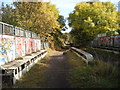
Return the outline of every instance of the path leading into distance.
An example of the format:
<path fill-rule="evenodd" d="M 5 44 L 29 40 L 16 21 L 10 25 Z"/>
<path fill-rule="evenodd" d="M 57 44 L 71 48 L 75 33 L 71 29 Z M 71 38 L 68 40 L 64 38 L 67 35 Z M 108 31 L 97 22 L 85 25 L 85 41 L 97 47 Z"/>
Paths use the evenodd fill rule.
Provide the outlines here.
<path fill-rule="evenodd" d="M 47 67 L 47 77 L 46 75 L 47 81 L 47 87 L 52 88 L 70 88 L 70 86 L 67 79 L 68 79 L 70 70 L 69 66 L 70 67 L 67 62 L 67 55 L 65 54 L 62 53 L 64 52 L 56 52 L 58 51 L 54 52 L 54 54 L 50 56 L 52 58 L 48 61 L 49 67 L 48 69 Z"/>
<path fill-rule="evenodd" d="M 72 69 L 71 68 L 67 61 L 68 61 L 68 58 L 66 53 L 57 51 L 52 51 L 45 57 L 46 58 L 42 60 L 35 64 L 31 69 L 31 70 L 24 75 L 23 76 L 16 84 L 14 87 L 15 88 L 71 88 L 71 86 L 70 86 L 68 78 L 70 77 L 70 73 Z"/>

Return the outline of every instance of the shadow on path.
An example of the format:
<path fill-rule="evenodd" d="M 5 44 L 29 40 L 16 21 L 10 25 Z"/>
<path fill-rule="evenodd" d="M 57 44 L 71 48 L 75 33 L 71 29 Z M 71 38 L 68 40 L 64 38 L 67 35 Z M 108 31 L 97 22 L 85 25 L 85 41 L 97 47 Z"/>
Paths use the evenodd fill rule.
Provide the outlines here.
<path fill-rule="evenodd" d="M 56 52 L 55 55 L 52 55 L 50 60 L 48 61 L 48 65 L 49 67 L 47 69 L 46 76 L 45 76 L 47 81 L 46 84 L 47 88 L 70 88 L 70 83 L 69 85 L 68 79 L 70 70 L 69 66 L 70 67 L 67 62 L 67 55 L 65 54 L 62 53 L 64 52 Z"/>
<path fill-rule="evenodd" d="M 46 57 L 41 61 L 37 63 L 33 66 L 29 72 L 28 72 L 19 80 L 17 82 L 13 87 L 14 88 L 70 88 L 70 85 L 68 79 L 70 75 L 69 76 L 70 71 L 70 67 L 67 61 L 68 61 L 67 58 L 67 54 L 63 53 L 64 52 L 53 51 L 47 56 L 49 57 Z"/>

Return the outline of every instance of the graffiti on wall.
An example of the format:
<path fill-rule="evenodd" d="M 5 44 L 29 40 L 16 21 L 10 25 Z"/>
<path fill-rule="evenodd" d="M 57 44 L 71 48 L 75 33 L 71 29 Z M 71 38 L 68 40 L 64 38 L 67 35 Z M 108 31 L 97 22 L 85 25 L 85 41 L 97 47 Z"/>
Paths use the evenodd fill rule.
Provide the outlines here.
<path fill-rule="evenodd" d="M 35 46 L 34 39 L 32 39 L 31 42 L 31 48 L 32 52 L 34 52 Z"/>
<path fill-rule="evenodd" d="M 32 38 L 31 43 L 32 52 L 36 52 L 36 42 L 34 38 L 33 40 Z"/>
<path fill-rule="evenodd" d="M 3 48 L 4 48 L 4 45 L 2 39 L 2 35 L 0 35 L 0 65 L 4 64 L 5 62 L 4 54 L 5 52 Z"/>
<path fill-rule="evenodd" d="M 33 52 L 37 52 L 35 51 L 41 50 L 41 41 L 38 39 L 28 38 L 22 37 L 18 37 L 6 35 L 0 35 L 0 65 L 10 62 L 11 61 L 16 59 L 14 58 L 18 58 L 26 55 L 27 54 L 31 54 Z"/>
<path fill-rule="evenodd" d="M 24 37 L 20 38 L 22 39 L 22 53 L 23 51 L 22 56 L 25 56 L 26 52 L 25 51 L 26 46 L 25 48 L 25 38 Z"/>
<path fill-rule="evenodd" d="M 33 41 L 29 38 L 26 38 L 25 47 L 26 45 L 26 54 L 28 54 L 32 53 L 31 48 L 31 41 Z"/>
<path fill-rule="evenodd" d="M 11 61 L 15 59 L 15 45 L 14 36 L 10 36 L 4 35 L 1 37 L 0 38 L 0 64 L 3 64 Z"/>
<path fill-rule="evenodd" d="M 31 48 L 32 52 L 35 52 L 40 50 L 41 48 L 40 44 L 41 46 L 41 44 L 39 39 L 31 39 Z"/>
<path fill-rule="evenodd" d="M 25 38 L 21 37 L 15 37 L 16 48 L 15 46 L 16 50 L 16 58 L 20 57 L 25 56 Z"/>
<path fill-rule="evenodd" d="M 36 39 L 36 51 L 39 51 L 41 47 L 40 46 L 40 40 L 38 39 Z"/>

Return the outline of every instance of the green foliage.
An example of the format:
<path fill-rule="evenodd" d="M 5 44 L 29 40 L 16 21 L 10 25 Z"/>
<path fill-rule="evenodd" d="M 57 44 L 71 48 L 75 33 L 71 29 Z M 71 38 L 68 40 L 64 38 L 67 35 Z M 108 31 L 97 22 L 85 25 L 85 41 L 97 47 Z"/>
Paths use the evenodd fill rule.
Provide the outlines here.
<path fill-rule="evenodd" d="M 65 38 L 64 40 L 63 35 L 59 30 L 55 33 L 52 33 L 53 38 L 50 43 L 49 41 L 50 44 L 50 47 L 53 49 L 57 50 L 61 50 L 64 45 Z"/>
<path fill-rule="evenodd" d="M 41 35 L 43 37 L 48 37 L 50 34 L 51 33 L 55 31 L 57 29 L 59 29 L 59 23 L 57 21 L 59 15 L 59 11 L 57 10 L 55 5 L 52 5 L 48 2 L 21 2 L 17 3 L 14 3 L 14 4 L 16 8 L 16 14 L 17 18 L 18 26 L 23 27 L 25 29 L 30 30 Z"/>
<path fill-rule="evenodd" d="M 12 6 L 8 5 L 5 7 L 4 7 L 1 9 L 2 13 L 2 21 L 6 23 L 10 24 L 23 28 L 23 29 L 31 31 L 36 33 L 40 35 L 43 41 L 47 41 L 54 46 L 55 46 L 54 43 L 61 44 L 59 45 L 58 46 L 61 46 L 62 42 L 60 38 L 62 33 L 59 33 L 65 25 L 65 21 L 63 16 L 59 15 L 59 11 L 57 9 L 55 5 L 53 5 L 49 2 L 45 2 L 41 1 L 42 2 L 13 2 L 13 4 Z M 53 36 L 55 35 L 59 35 L 57 37 Z M 13 7 L 14 5 L 14 9 Z"/>
<path fill-rule="evenodd" d="M 61 24 L 61 28 L 63 28 L 65 25 L 65 21 L 64 16 L 60 15 L 59 14 L 59 18 L 56 20 Z"/>
<path fill-rule="evenodd" d="M 5 7 L 4 3 L 2 3 L 1 10 L 0 11 L 3 11 L 1 12 L 2 20 L 1 21 L 9 24 L 16 25 L 15 21 L 16 22 L 15 10 L 13 9 L 13 5 L 11 4 L 12 5 L 6 4 L 6 5 Z"/>
<path fill-rule="evenodd" d="M 105 71 L 101 71 L 97 70 L 99 71 L 96 70 L 95 72 L 93 68 L 79 67 L 75 69 L 76 70 L 72 72 L 72 79 L 71 77 L 72 81 L 72 82 L 75 88 L 113 88 L 118 87 L 118 81 L 119 80 L 115 79 L 110 80 L 110 79 L 103 76 L 106 75 L 108 76 L 106 77 L 110 77 L 108 75 L 110 74 L 112 73 L 106 74 Z M 96 73 L 99 73 L 97 72 L 105 74 L 101 77 L 100 73 L 98 76 L 97 74 L 96 76 Z M 107 70 L 106 68 L 105 70 Z"/>
<path fill-rule="evenodd" d="M 83 3 L 79 3 L 75 6 L 75 10 L 71 13 L 70 12 L 68 20 L 69 22 L 69 27 L 70 25 L 73 29 L 71 34 L 71 37 L 75 37 L 72 39 L 78 41 L 74 43 L 80 42 L 81 44 L 85 42 L 86 41 L 91 41 L 94 37 L 96 34 L 103 33 L 109 31 L 114 31 L 118 29 L 119 28 L 117 20 L 118 20 L 117 15 L 118 17 L 116 9 L 112 3 L 108 2 L 103 3 L 101 2 L 87 3 L 81 2 Z M 77 34 L 74 32 L 78 32 Z M 79 40 L 77 39 L 78 37 L 79 39 Z"/>
<path fill-rule="evenodd" d="M 117 13 L 118 18 L 117 16 L 118 20 L 117 21 L 119 25 L 118 31 L 119 29 L 120 31 L 120 12 Z"/>

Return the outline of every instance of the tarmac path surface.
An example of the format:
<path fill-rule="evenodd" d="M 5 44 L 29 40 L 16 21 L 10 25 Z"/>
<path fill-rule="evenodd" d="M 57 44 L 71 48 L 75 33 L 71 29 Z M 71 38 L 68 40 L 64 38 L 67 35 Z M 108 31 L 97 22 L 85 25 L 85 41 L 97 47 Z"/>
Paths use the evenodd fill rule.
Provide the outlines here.
<path fill-rule="evenodd" d="M 72 70 L 69 64 L 68 63 L 68 59 L 67 54 L 62 51 L 63 52 L 57 51 L 51 51 L 45 58 L 34 65 L 29 72 L 28 72 L 19 80 L 18 81 L 14 87 L 15 88 L 71 88 L 71 84 L 70 86 L 69 81 L 68 78 L 69 80 L 71 70 Z"/>
<path fill-rule="evenodd" d="M 70 88 L 70 84 L 69 84 L 68 80 L 70 69 L 70 67 L 67 62 L 67 57 L 66 53 L 62 52 L 55 51 L 50 57 L 51 57 L 49 61 L 47 63 L 49 67 L 47 68 L 46 75 L 45 74 L 47 82 L 46 83 L 47 88 Z"/>

